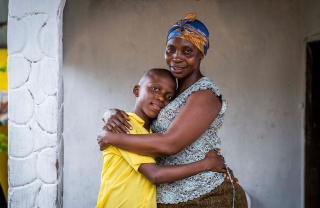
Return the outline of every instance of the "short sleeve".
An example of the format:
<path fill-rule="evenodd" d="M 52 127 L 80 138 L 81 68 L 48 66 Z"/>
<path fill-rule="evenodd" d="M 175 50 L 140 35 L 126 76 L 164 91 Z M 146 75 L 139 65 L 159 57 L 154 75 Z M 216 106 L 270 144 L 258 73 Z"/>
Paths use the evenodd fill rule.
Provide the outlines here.
<path fill-rule="evenodd" d="M 132 152 L 127 151 L 120 149 L 118 149 L 123 158 L 124 158 L 133 169 L 137 171 L 141 164 L 150 163 L 155 163 L 155 159 L 153 157 L 140 155 Z M 138 122 L 142 122 L 142 120 L 136 120 L 139 118 L 135 117 L 131 117 L 131 120 L 129 121 L 130 125 L 134 128 L 131 130 L 130 129 L 130 134 L 149 134 L 149 132 L 141 126 L 142 124 Z"/>
<path fill-rule="evenodd" d="M 120 149 L 119 150 L 120 152 L 123 157 L 133 169 L 135 169 L 138 173 L 138 168 L 139 168 L 141 164 L 150 163 L 155 163 L 155 159 L 153 157 L 140 155 L 130 152 Z"/>
<path fill-rule="evenodd" d="M 193 85 L 188 89 L 185 91 L 187 91 L 185 95 L 186 96 L 186 100 L 193 92 L 201 91 L 202 90 L 206 90 L 210 89 L 216 96 L 220 97 L 221 101 L 222 101 L 222 105 L 221 109 L 219 113 L 220 115 L 224 114 L 228 106 L 227 102 L 223 96 L 222 95 L 217 85 L 210 79 L 206 77 L 204 77 L 201 79 Z"/>

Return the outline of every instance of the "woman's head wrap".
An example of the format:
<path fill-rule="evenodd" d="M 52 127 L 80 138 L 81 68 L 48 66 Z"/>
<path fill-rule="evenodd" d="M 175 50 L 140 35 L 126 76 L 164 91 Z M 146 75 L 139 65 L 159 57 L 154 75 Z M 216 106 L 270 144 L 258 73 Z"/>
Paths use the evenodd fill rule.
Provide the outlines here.
<path fill-rule="evenodd" d="M 174 24 L 172 28 L 168 31 L 167 41 L 168 41 L 173 38 L 181 38 L 186 40 L 192 43 L 205 55 L 207 54 L 207 50 L 209 47 L 209 32 L 205 25 L 200 21 L 196 19 L 197 14 L 193 13 L 188 13 L 190 14 L 185 15 L 185 17 Z"/>

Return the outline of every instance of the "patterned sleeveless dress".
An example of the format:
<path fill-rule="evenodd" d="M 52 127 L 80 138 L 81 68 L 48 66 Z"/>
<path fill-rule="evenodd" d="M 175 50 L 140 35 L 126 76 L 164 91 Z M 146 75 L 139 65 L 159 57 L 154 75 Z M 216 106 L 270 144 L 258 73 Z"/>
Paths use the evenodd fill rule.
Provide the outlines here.
<path fill-rule="evenodd" d="M 210 79 L 206 77 L 203 77 L 178 96 L 164 108 L 160 112 L 157 118 L 152 125 L 153 132 L 158 133 L 163 133 L 167 130 L 174 119 L 178 114 L 185 104 L 189 96 L 194 92 L 210 89 L 217 96 L 221 98 L 222 104 L 221 110 L 216 118 L 209 127 L 197 140 L 177 154 L 165 157 L 161 157 L 157 158 L 157 163 L 164 165 L 176 165 L 189 163 L 201 160 L 211 150 L 220 148 L 221 144 L 220 136 L 220 130 L 222 126 L 225 112 L 227 108 L 227 102 L 222 96 L 216 84 Z M 168 204 L 166 205 L 184 203 L 204 196 L 218 187 L 225 181 L 224 174 L 210 171 L 206 171 L 181 180 L 170 183 L 158 185 L 157 188 L 157 198 L 158 208 L 160 204 Z M 232 188 L 230 194 L 231 202 L 232 200 Z M 179 208 L 184 206 L 175 206 Z"/>

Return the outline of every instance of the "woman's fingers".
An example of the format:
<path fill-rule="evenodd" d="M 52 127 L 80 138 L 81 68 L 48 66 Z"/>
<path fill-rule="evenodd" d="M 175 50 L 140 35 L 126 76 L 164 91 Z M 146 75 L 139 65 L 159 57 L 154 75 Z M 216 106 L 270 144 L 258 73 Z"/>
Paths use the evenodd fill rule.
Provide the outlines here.
<path fill-rule="evenodd" d="M 117 126 L 114 124 L 115 125 L 105 124 L 106 130 L 116 133 L 120 132 L 117 130 Z"/>
<path fill-rule="evenodd" d="M 113 126 L 108 124 L 105 124 L 104 127 L 108 129 L 106 130 L 113 131 Z"/>
<path fill-rule="evenodd" d="M 102 120 L 104 121 L 106 125 L 108 130 L 115 132 L 122 133 L 129 133 L 128 129 L 132 128 L 130 124 L 127 122 L 131 119 L 129 117 L 124 111 L 116 109 L 110 109 L 104 113 Z"/>
<path fill-rule="evenodd" d="M 127 129 L 132 129 L 131 125 L 127 122 L 131 119 L 129 117 L 125 112 L 121 111 L 119 115 L 114 115 L 117 116 L 114 120 L 114 124 L 116 125 L 115 128 L 118 132 L 125 133 L 129 133 L 129 130 Z"/>
<path fill-rule="evenodd" d="M 120 110 L 118 111 L 122 114 L 123 118 L 127 121 L 130 121 L 130 117 L 129 116 L 126 112 Z M 127 127 L 132 127 L 130 125 Z"/>
<path fill-rule="evenodd" d="M 103 114 L 102 119 L 105 123 L 107 123 L 111 116 L 115 114 L 116 113 L 116 109 L 110 109 L 108 110 Z"/>
<path fill-rule="evenodd" d="M 100 130 L 97 136 L 97 141 L 99 145 L 101 151 L 102 151 L 108 147 L 109 146 L 108 144 L 103 141 L 105 140 L 103 140 L 107 133 L 107 131 L 102 129 L 101 132 Z"/>

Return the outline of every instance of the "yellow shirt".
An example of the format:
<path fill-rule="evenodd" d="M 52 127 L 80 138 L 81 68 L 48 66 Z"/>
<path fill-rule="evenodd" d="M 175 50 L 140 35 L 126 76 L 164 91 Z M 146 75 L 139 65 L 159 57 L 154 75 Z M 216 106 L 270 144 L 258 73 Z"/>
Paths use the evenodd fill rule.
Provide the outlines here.
<path fill-rule="evenodd" d="M 119 149 L 113 146 L 109 146 L 106 150 L 103 151 L 103 166 L 101 176 L 101 183 L 96 208 L 156 208 L 156 186 L 152 184 L 141 174 L 138 171 L 139 166 L 144 163 L 155 163 L 154 158 L 140 155 Z M 143 127 L 144 121 L 134 113 L 128 113 L 131 119 L 129 122 L 134 129 L 129 132 L 132 134 L 148 134 L 149 132 Z"/>

